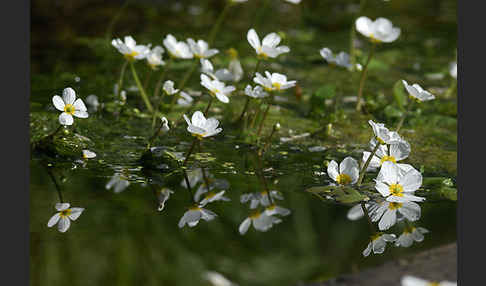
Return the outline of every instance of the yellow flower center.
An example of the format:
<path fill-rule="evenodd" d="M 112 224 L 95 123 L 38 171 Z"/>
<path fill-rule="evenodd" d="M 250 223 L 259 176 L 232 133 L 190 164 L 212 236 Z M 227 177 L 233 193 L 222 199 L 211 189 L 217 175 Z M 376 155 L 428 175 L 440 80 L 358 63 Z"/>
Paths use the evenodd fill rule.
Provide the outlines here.
<path fill-rule="evenodd" d="M 377 44 L 381 42 L 379 39 L 375 38 L 373 34 L 369 34 L 371 35 L 369 36 L 371 41 L 372 42 Z"/>
<path fill-rule="evenodd" d="M 233 60 L 234 59 L 238 58 L 238 52 L 233 48 L 231 48 L 227 50 L 227 52 Z"/>
<path fill-rule="evenodd" d="M 139 53 L 135 51 L 131 51 L 133 52 L 124 55 L 124 56 L 127 60 L 132 61 L 134 60 L 135 56 L 137 56 Z"/>
<path fill-rule="evenodd" d="M 336 182 L 341 185 L 343 185 L 351 183 L 352 180 L 350 176 L 346 174 L 339 174 L 336 179 Z"/>
<path fill-rule="evenodd" d="M 393 210 L 401 208 L 403 204 L 401 203 L 391 202 L 388 207 L 391 210 Z"/>
<path fill-rule="evenodd" d="M 377 137 L 377 141 L 381 144 L 385 144 L 384 140 L 379 137 Z"/>
<path fill-rule="evenodd" d="M 371 236 L 371 240 L 373 241 L 377 239 L 381 236 L 381 233 L 376 233 Z"/>
<path fill-rule="evenodd" d="M 274 204 L 269 206 L 265 209 L 270 210 L 274 210 L 276 208 L 276 204 L 275 206 Z"/>
<path fill-rule="evenodd" d="M 198 206 L 196 205 L 191 207 L 188 209 L 192 211 L 200 210 L 202 209 Z"/>
<path fill-rule="evenodd" d="M 265 60 L 268 59 L 268 55 L 265 53 L 263 51 L 261 47 L 260 48 L 259 46 L 258 51 L 257 53 L 259 57 L 265 59 Z"/>
<path fill-rule="evenodd" d="M 213 192 L 208 192 L 206 196 L 204 197 L 208 199 L 214 197 L 216 194 Z"/>
<path fill-rule="evenodd" d="M 252 213 L 249 217 L 252 219 L 256 219 L 260 217 L 261 213 L 257 211 L 258 212 Z"/>
<path fill-rule="evenodd" d="M 70 104 L 66 104 L 64 108 L 64 112 L 65 112 L 69 114 L 74 115 L 75 111 L 75 107 L 74 106 Z"/>
<path fill-rule="evenodd" d="M 66 209 L 62 211 L 61 210 L 60 215 L 62 217 L 67 217 L 71 214 L 72 210 L 70 209 Z"/>
<path fill-rule="evenodd" d="M 273 85 L 273 87 L 277 90 L 279 91 L 280 90 L 282 85 L 280 83 L 276 82 L 275 82 L 271 84 Z"/>
<path fill-rule="evenodd" d="M 389 190 L 392 195 L 395 196 L 403 197 L 403 186 L 402 186 L 399 184 L 392 184 L 389 186 Z"/>
<path fill-rule="evenodd" d="M 390 161 L 394 163 L 396 163 L 396 160 L 394 156 L 388 156 L 386 155 L 382 157 L 381 160 L 381 164 L 382 164 L 386 161 Z"/>
<path fill-rule="evenodd" d="M 440 286 L 439 282 L 430 282 L 426 285 L 429 286 Z"/>

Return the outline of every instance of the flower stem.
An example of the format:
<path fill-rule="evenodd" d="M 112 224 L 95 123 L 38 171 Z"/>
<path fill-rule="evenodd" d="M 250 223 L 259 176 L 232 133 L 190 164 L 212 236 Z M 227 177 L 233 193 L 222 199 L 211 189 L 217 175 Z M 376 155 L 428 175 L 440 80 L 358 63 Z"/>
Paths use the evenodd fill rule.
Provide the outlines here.
<path fill-rule="evenodd" d="M 156 86 L 154 90 L 154 96 L 156 99 L 159 92 L 162 85 L 162 83 L 165 78 L 167 71 L 169 67 L 172 62 L 173 58 L 171 57 L 170 57 L 167 63 L 164 68 L 164 69 L 159 78 L 157 82 Z M 165 93 L 161 96 L 160 102 L 164 102 L 162 100 L 165 94 Z"/>
<path fill-rule="evenodd" d="M 379 141 L 378 143 L 377 141 L 376 144 L 370 155 L 360 171 L 360 174 L 357 182 L 357 186 L 360 186 L 364 177 L 364 175 L 373 157 L 377 151 L 380 145 Z"/>
<path fill-rule="evenodd" d="M 358 94 L 358 98 L 356 108 L 357 111 L 361 111 L 362 103 L 362 95 L 366 77 L 367 73 L 368 66 L 374 54 L 375 46 L 376 48 L 376 43 L 373 43 L 366 62 L 362 72 L 360 82 Z"/>
<path fill-rule="evenodd" d="M 274 128 L 273 128 L 271 133 L 268 138 L 267 141 L 262 149 L 259 150 L 258 155 L 260 156 L 264 153 L 262 152 L 266 152 L 266 150 L 269 146 L 271 142 L 272 137 L 276 131 L 275 125 Z"/>
<path fill-rule="evenodd" d="M 231 1 L 226 1 L 227 3 L 218 17 L 218 18 L 211 31 L 210 32 L 208 39 L 208 43 L 210 47 L 214 41 L 216 35 L 219 30 L 222 23 L 226 15 L 229 10 L 229 8 L 231 5 L 232 4 Z"/>
<path fill-rule="evenodd" d="M 122 66 L 119 80 L 118 85 L 117 91 L 116 98 L 119 98 L 121 90 L 122 90 L 123 78 L 124 80 L 124 75 L 128 61 L 125 61 L 123 65 Z"/>
<path fill-rule="evenodd" d="M 49 175 L 49 176 L 53 182 L 55 186 L 56 190 L 57 191 L 60 203 L 63 203 L 63 200 L 61 191 L 60 187 L 57 182 L 54 176 L 54 175 L 51 170 L 50 167 L 47 167 L 46 169 Z"/>
<path fill-rule="evenodd" d="M 195 60 L 188 71 L 185 74 L 182 80 L 179 88 L 179 92 L 181 92 L 185 86 L 190 77 L 194 71 L 198 63 L 198 59 L 196 58 Z M 169 109 L 169 111 L 172 110 L 173 106 L 174 105 L 179 94 L 179 93 L 175 94 L 174 93 Z"/>
<path fill-rule="evenodd" d="M 350 61 L 354 69 L 356 61 L 355 56 L 355 51 L 354 42 L 356 35 L 356 31 L 355 22 L 357 18 L 352 22 L 352 25 L 350 33 Z M 362 12 L 366 3 L 366 0 L 361 0 L 360 3 L 359 12 L 358 10 L 358 15 L 362 15 Z"/>
<path fill-rule="evenodd" d="M 185 166 L 189 158 L 192 153 L 195 146 L 198 140 L 197 137 L 195 137 L 189 150 L 184 161 L 182 166 Z"/>
<path fill-rule="evenodd" d="M 150 138 L 148 141 L 148 143 L 146 148 L 147 150 L 150 149 L 153 143 L 158 136 L 160 132 L 163 127 L 164 123 L 165 122 L 161 120 L 161 122 L 159 126 L 155 132 Z"/>
<path fill-rule="evenodd" d="M 411 100 L 409 103 L 407 110 L 405 112 L 401 118 L 400 121 L 397 126 L 396 131 L 397 132 L 399 131 L 403 124 L 405 119 L 410 112 L 412 108 L 412 106 L 414 102 L 414 100 Z"/>
<path fill-rule="evenodd" d="M 141 84 L 135 69 L 133 62 L 130 62 L 130 66 L 132 71 L 133 77 L 137 85 L 143 100 L 146 105 L 147 108 L 152 114 L 154 110 Z"/>
<path fill-rule="evenodd" d="M 207 116 L 207 112 L 208 113 L 210 108 L 213 101 L 213 97 L 211 96 L 209 100 L 208 104 L 203 114 L 204 114 L 205 118 Z"/>
<path fill-rule="evenodd" d="M 260 136 L 260 134 L 262 130 L 264 123 L 265 120 L 267 115 L 270 108 L 270 103 L 268 103 L 267 107 L 264 112 L 262 120 L 261 120 L 257 134 L 257 136 Z"/>
<path fill-rule="evenodd" d="M 235 122 L 237 123 L 241 122 L 248 108 L 250 101 L 250 97 L 248 97 L 245 103 L 245 104 L 244 108 L 237 121 Z M 253 79 L 255 75 L 258 71 L 259 65 L 260 67 L 261 60 L 262 59 L 258 58 L 257 63 L 255 67 L 255 69 L 252 75 L 249 80 L 251 81 L 252 77 Z"/>
<path fill-rule="evenodd" d="M 152 73 L 152 69 L 150 69 L 147 73 L 144 83 L 143 88 L 144 86 L 144 90 L 146 89 L 151 76 L 153 72 Z"/>
<path fill-rule="evenodd" d="M 367 218 L 367 220 L 370 230 L 371 234 L 375 233 L 376 231 L 371 219 L 368 211 L 365 205 L 365 202 L 361 202 L 360 204 L 362 209 L 364 213 Z"/>
<path fill-rule="evenodd" d="M 190 200 L 191 204 L 194 203 L 194 196 L 193 196 L 191 188 L 187 174 L 185 169 L 183 169 L 183 173 L 187 188 L 188 191 L 190 196 Z"/>

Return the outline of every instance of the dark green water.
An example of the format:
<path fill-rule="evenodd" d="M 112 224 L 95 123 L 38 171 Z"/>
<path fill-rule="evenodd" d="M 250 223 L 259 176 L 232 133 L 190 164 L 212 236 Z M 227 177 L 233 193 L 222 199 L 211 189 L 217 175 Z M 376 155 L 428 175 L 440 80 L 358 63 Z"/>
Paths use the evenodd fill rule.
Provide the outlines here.
<path fill-rule="evenodd" d="M 187 191 L 180 186 L 183 176 L 143 167 L 139 159 L 152 132 L 151 119 L 132 111 L 135 107 L 144 112 L 143 103 L 136 92 L 127 92 L 126 114 L 116 116 L 105 110 L 91 113 L 89 119 L 76 119 L 70 130 L 90 139 L 89 149 L 97 153 L 97 158 L 84 161 L 79 156 L 49 156 L 41 152 L 33 152 L 31 161 L 30 216 L 31 285 L 135 285 L 208 285 L 201 276 L 207 271 L 217 271 L 240 285 L 295 285 L 299 282 L 321 281 L 456 240 L 456 203 L 441 196 L 433 189 L 422 206 L 422 217 L 416 224 L 430 230 L 424 241 L 409 248 L 400 248 L 388 245 L 385 253 L 364 258 L 361 253 L 366 246 L 370 235 L 366 220 L 350 221 L 345 216 L 351 206 L 317 199 L 304 189 L 329 184 L 324 161 L 340 160 L 349 155 L 359 159 L 372 134 L 368 118 L 394 127 L 400 119 L 393 116 L 397 107 L 392 87 L 401 79 L 419 83 L 437 96 L 436 100 L 422 104 L 409 118 L 399 133 L 411 144 L 412 152 L 406 162 L 423 171 L 423 177 L 456 177 L 457 135 L 456 94 L 446 97 L 445 92 L 451 83 L 447 65 L 455 60 L 456 34 L 456 1 L 368 1 L 362 14 L 372 18 L 387 17 L 403 30 L 399 40 L 379 47 L 370 67 L 364 95 L 369 98 L 366 115 L 356 115 L 353 103 L 342 103 L 339 112 L 310 104 L 312 96 L 322 86 L 334 88 L 340 98 L 356 95 L 360 73 L 328 67 L 319 55 L 319 49 L 326 46 L 334 51 L 349 50 L 349 30 L 356 14 L 350 12 L 352 1 L 304 1 L 304 5 L 294 6 L 275 0 L 264 14 L 257 30 L 260 36 L 275 31 L 285 32 L 284 42 L 292 51 L 270 63 L 265 61 L 259 69 L 283 73 L 299 82 L 302 97 L 296 96 L 294 89 L 282 94 L 289 100 L 270 110 L 263 133 L 269 134 L 274 123 L 280 122 L 282 128 L 273 138 L 271 150 L 265 154 L 259 167 L 255 148 L 238 138 L 239 132 L 231 123 L 241 112 L 245 98 L 239 95 L 233 96 L 229 105 L 215 102 L 209 115 L 220 119 L 223 132 L 214 138 L 202 141 L 202 150 L 189 160 L 190 168 L 203 167 L 216 178 L 228 180 L 230 186 L 225 193 L 232 201 L 211 203 L 207 207 L 219 215 L 213 222 L 201 221 L 196 227 L 179 229 L 177 223 L 190 204 Z M 112 38 L 130 34 L 140 43 L 162 44 L 163 37 L 170 32 L 180 40 L 188 37 L 205 39 L 223 5 L 217 1 L 183 1 L 182 10 L 177 10 L 172 1 L 161 4 L 129 4 L 122 11 L 117 3 L 87 2 L 58 6 L 42 0 L 32 4 L 31 93 L 31 137 L 33 142 L 58 127 L 58 114 L 51 104 L 51 97 L 71 85 L 82 99 L 95 93 L 103 104 L 112 101 L 113 85 L 117 82 L 123 59 L 109 43 Z M 246 77 L 257 63 L 253 51 L 246 40 L 246 33 L 258 12 L 259 2 L 251 1 L 231 10 L 213 45 L 222 51 L 211 60 L 216 67 L 226 66 L 230 58 L 222 52 L 231 47 L 237 49 Z M 252 228 L 243 236 L 238 233 L 238 226 L 249 214 L 248 205 L 239 203 L 240 194 L 264 190 L 263 182 L 255 174 L 263 172 L 270 189 L 279 190 L 285 198 L 280 204 L 293 212 L 267 232 L 258 232 Z M 73 206 L 87 208 L 65 234 L 46 226 L 60 198 L 49 171 L 59 184 L 63 199 Z M 168 116 L 172 128 L 168 134 L 157 139 L 153 145 L 173 147 L 176 152 L 186 152 L 192 140 L 183 121 L 173 125 L 181 116 L 182 108 L 176 108 Z M 116 171 L 128 176 L 130 184 L 124 191 L 116 194 L 104 187 Z M 333 132 L 282 143 L 279 138 L 315 131 L 331 122 Z M 171 67 L 166 78 L 179 82 L 190 65 L 191 61 L 177 61 Z M 162 212 L 157 211 L 158 201 L 154 192 L 165 186 L 174 191 Z M 358 35 L 361 45 L 357 51 L 358 61 L 364 63 L 369 46 L 364 38 Z M 186 87 L 201 91 L 198 73 L 194 73 Z M 141 63 L 135 63 L 140 77 L 145 78 L 148 69 Z M 150 76 L 148 93 L 152 94 L 158 74 Z M 123 87 L 135 85 L 128 69 Z M 325 146 L 326 151 L 310 152 L 312 146 Z M 402 225 L 398 224 L 387 232 L 400 233 Z M 245 78 L 236 86 L 240 91 L 247 83 Z M 197 107 L 204 110 L 207 98 Z M 442 78 L 434 78 L 433 74 L 443 74 Z"/>

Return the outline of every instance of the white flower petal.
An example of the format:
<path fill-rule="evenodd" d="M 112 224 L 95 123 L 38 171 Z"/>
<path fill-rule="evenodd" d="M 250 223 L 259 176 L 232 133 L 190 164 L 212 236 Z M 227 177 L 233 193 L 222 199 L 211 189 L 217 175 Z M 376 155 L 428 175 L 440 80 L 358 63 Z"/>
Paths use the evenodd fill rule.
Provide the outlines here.
<path fill-rule="evenodd" d="M 49 220 L 47 226 L 50 227 L 51 227 L 57 223 L 58 223 L 58 222 L 60 218 L 60 213 L 57 213 L 53 215 Z"/>
<path fill-rule="evenodd" d="M 70 222 L 69 218 L 65 217 L 61 217 L 58 223 L 58 231 L 62 232 L 62 233 L 66 232 L 69 228 L 70 226 Z"/>
<path fill-rule="evenodd" d="M 251 220 L 249 217 L 247 218 L 240 224 L 239 229 L 239 233 L 242 235 L 244 235 L 248 230 L 251 224 Z"/>
<path fill-rule="evenodd" d="M 73 104 L 76 98 L 75 92 L 72 88 L 68 87 L 63 90 L 63 95 L 62 97 L 65 104 Z"/>
<path fill-rule="evenodd" d="M 329 164 L 327 168 L 327 172 L 329 177 L 336 181 L 339 174 L 338 167 L 338 165 L 336 161 L 332 160 Z"/>
<path fill-rule="evenodd" d="M 69 216 L 70 219 L 74 221 L 75 220 L 81 215 L 84 210 L 84 208 L 73 207 L 75 208 L 71 208 L 71 214 Z"/>
<path fill-rule="evenodd" d="M 68 209 L 70 206 L 70 204 L 68 203 L 56 203 L 55 208 L 56 210 L 61 211 Z"/>
<path fill-rule="evenodd" d="M 56 95 L 54 97 L 53 95 L 52 101 L 56 109 L 63 112 L 64 110 L 65 104 L 63 100 L 60 96 Z"/>
<path fill-rule="evenodd" d="M 64 112 L 59 115 L 59 121 L 61 125 L 72 125 L 74 121 L 73 116 L 69 114 Z"/>

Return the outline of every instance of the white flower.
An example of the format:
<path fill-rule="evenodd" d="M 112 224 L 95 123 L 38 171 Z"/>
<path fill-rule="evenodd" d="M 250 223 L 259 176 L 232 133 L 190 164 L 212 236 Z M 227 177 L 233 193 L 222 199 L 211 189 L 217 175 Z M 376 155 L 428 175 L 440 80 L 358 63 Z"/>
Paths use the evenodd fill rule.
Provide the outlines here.
<path fill-rule="evenodd" d="M 269 34 L 264 37 L 262 43 L 260 40 L 255 30 L 254 29 L 250 29 L 247 34 L 247 39 L 249 43 L 255 50 L 258 56 L 262 57 L 265 59 L 269 57 L 271 58 L 275 58 L 281 54 L 286 53 L 290 51 L 289 47 L 285 46 L 278 46 L 281 40 L 281 38 L 278 34 L 273 32 Z"/>
<path fill-rule="evenodd" d="M 273 204 L 267 207 L 266 207 L 264 212 L 267 216 L 271 216 L 277 214 L 282 216 L 286 216 L 290 214 L 291 212 L 289 209 Z"/>
<path fill-rule="evenodd" d="M 124 38 L 124 42 L 121 40 L 117 38 L 118 39 L 113 39 L 111 43 L 121 54 L 123 54 L 126 59 L 130 61 L 142 59 L 146 57 L 150 51 L 150 50 L 149 46 L 141 45 L 136 45 L 136 43 L 134 39 L 130 36 L 125 36 Z"/>
<path fill-rule="evenodd" d="M 209 76 L 214 79 L 217 79 L 221 81 L 231 81 L 236 82 L 240 80 L 243 75 L 243 71 L 240 62 L 236 59 L 231 60 L 229 65 L 229 69 L 224 68 L 214 71 L 214 68 L 212 64 L 209 60 L 201 58 L 200 60 L 201 66 L 201 72 Z"/>
<path fill-rule="evenodd" d="M 217 128 L 219 124 L 218 120 L 214 118 L 210 118 L 206 119 L 201 111 L 196 111 L 192 116 L 191 120 L 184 114 L 183 116 L 186 121 L 188 125 L 187 129 L 192 135 L 196 136 L 200 139 L 207 137 L 216 135 L 222 131 L 222 128 Z"/>
<path fill-rule="evenodd" d="M 320 50 L 320 54 L 329 64 L 344 67 L 349 69 L 353 66 L 350 62 L 350 55 L 344 52 L 341 52 L 336 55 L 333 55 L 332 51 L 328 48 L 323 48 Z"/>
<path fill-rule="evenodd" d="M 388 234 L 378 233 L 373 236 L 372 236 L 371 240 L 364 251 L 362 252 L 363 256 L 368 257 L 372 250 L 374 254 L 379 254 L 383 253 L 386 247 L 386 242 L 392 242 L 396 240 L 396 236 L 393 234 Z"/>
<path fill-rule="evenodd" d="M 423 89 L 420 85 L 416 84 L 410 85 L 404 80 L 402 80 L 402 82 L 408 92 L 410 96 L 414 98 L 420 102 L 435 99 L 435 96 L 433 95 L 429 92 Z"/>
<path fill-rule="evenodd" d="M 169 33 L 163 41 L 163 43 L 167 50 L 170 55 L 171 56 L 175 58 L 185 59 L 189 59 L 193 58 L 193 55 L 187 43 L 186 43 L 182 41 L 177 41 L 175 37 L 170 34 Z"/>
<path fill-rule="evenodd" d="M 88 159 L 97 157 L 96 156 L 96 153 L 89 150 L 85 150 L 87 149 L 83 150 L 82 151 L 82 155 L 84 159 Z"/>
<path fill-rule="evenodd" d="M 217 272 L 211 271 L 209 271 L 204 274 L 204 278 L 210 282 L 213 286 L 236 286 L 238 285 L 234 283 L 229 280 L 221 274 Z M 236 0 L 232 0 L 234 1 Z M 247 0 L 243 0 L 245 1 Z"/>
<path fill-rule="evenodd" d="M 217 215 L 213 212 L 209 210 L 202 208 L 202 206 L 197 205 L 190 208 L 185 212 L 183 216 L 180 220 L 178 224 L 179 228 L 185 227 L 186 223 L 189 227 L 193 227 L 197 225 L 198 224 L 200 219 L 202 219 L 206 221 L 210 221 L 214 219 Z"/>
<path fill-rule="evenodd" d="M 200 75 L 201 82 L 200 82 L 202 86 L 209 90 L 211 96 L 215 97 L 220 101 L 224 103 L 228 103 L 229 101 L 228 95 L 236 89 L 234 86 L 227 86 L 222 82 L 217 79 L 213 79 L 211 80 L 207 75 L 203 74 Z"/>
<path fill-rule="evenodd" d="M 93 111 L 97 111 L 98 108 L 100 104 L 97 96 L 93 94 L 86 96 L 86 103 L 90 108 Z"/>
<path fill-rule="evenodd" d="M 384 162 L 376 179 L 375 189 L 390 202 L 396 202 L 403 203 L 411 201 L 416 201 L 420 202 L 426 199 L 424 198 L 413 195 L 416 190 L 422 185 L 422 176 L 420 172 L 413 168 L 404 174 L 399 171 L 399 167 L 394 163 L 389 161 Z"/>
<path fill-rule="evenodd" d="M 450 75 L 454 78 L 457 79 L 457 62 L 452 62 L 451 64 L 450 62 L 449 71 Z"/>
<path fill-rule="evenodd" d="M 76 207 L 70 208 L 70 203 L 56 203 L 55 208 L 58 212 L 49 219 L 47 226 L 50 227 L 55 226 L 53 225 L 58 224 L 58 230 L 64 233 L 69 229 L 70 225 L 70 220 L 75 221 L 81 214 L 84 210 L 84 208 L 80 208 Z"/>
<path fill-rule="evenodd" d="M 407 158 L 411 151 L 410 144 L 404 140 L 399 141 L 388 145 L 380 145 L 377 150 L 375 154 L 372 158 L 367 168 L 367 171 L 373 171 L 380 167 L 384 162 L 389 161 L 396 163 Z M 404 171 L 408 171 L 410 169 L 410 165 L 406 164 L 402 164 L 398 163 L 399 168 Z M 366 162 L 371 154 L 371 152 L 363 151 L 363 162 Z M 370 142 L 370 148 L 373 149 L 376 147 L 377 141 L 373 139 Z"/>
<path fill-rule="evenodd" d="M 393 226 L 397 221 L 397 215 L 401 215 L 410 221 L 415 221 L 419 219 L 421 214 L 421 209 L 419 205 L 413 202 L 396 203 L 394 202 L 384 202 L 375 212 L 372 219 L 373 222 L 380 220 L 378 224 L 379 230 L 386 230 Z"/>
<path fill-rule="evenodd" d="M 57 95 L 53 96 L 52 101 L 56 109 L 62 112 L 59 117 L 59 121 L 61 125 L 72 125 L 74 121 L 73 115 L 80 118 L 87 118 L 89 115 L 86 107 L 84 103 L 80 98 L 76 99 L 76 95 L 74 90 L 69 87 L 63 90 L 62 98 Z"/>
<path fill-rule="evenodd" d="M 350 220 L 357 220 L 363 217 L 364 215 L 363 208 L 362 210 L 361 204 L 358 204 L 349 209 L 347 213 L 347 218 Z M 373 218 L 376 211 L 385 201 L 381 201 L 377 202 L 373 201 L 368 201 L 370 202 L 365 203 L 365 207 L 368 211 L 368 215 L 369 214 L 371 218 Z"/>
<path fill-rule="evenodd" d="M 212 191 L 207 192 L 207 187 L 204 187 L 206 195 L 204 197 L 199 203 L 201 206 L 204 206 L 208 204 L 209 203 L 217 201 L 230 201 L 230 199 L 224 196 L 225 190 L 219 191 L 221 192 L 216 193 Z"/>
<path fill-rule="evenodd" d="M 273 225 L 282 222 L 282 220 L 276 217 L 267 215 L 263 212 L 256 212 L 254 213 L 248 217 L 240 224 L 239 229 L 240 234 L 243 235 L 247 232 L 251 224 L 253 224 L 253 226 L 256 230 L 264 232 L 268 231 Z"/>
<path fill-rule="evenodd" d="M 203 40 L 194 41 L 192 38 L 187 38 L 187 42 L 191 51 L 195 57 L 200 58 L 209 58 L 213 56 L 219 52 L 217 49 L 209 49 L 208 43 Z"/>
<path fill-rule="evenodd" d="M 359 171 L 358 162 L 353 158 L 348 156 L 338 165 L 336 161 L 332 160 L 329 164 L 327 168 L 327 172 L 330 178 L 337 182 L 339 185 L 354 184 L 356 183 L 359 177 Z"/>
<path fill-rule="evenodd" d="M 230 2 L 235 3 L 243 3 L 249 1 L 247 0 L 229 0 Z"/>
<path fill-rule="evenodd" d="M 192 103 L 194 99 L 188 94 L 183 91 L 182 90 L 179 94 L 179 98 L 177 100 L 177 104 L 181 106 L 190 106 Z"/>
<path fill-rule="evenodd" d="M 154 70 L 156 70 L 158 66 L 166 65 L 165 64 L 165 63 L 162 59 L 162 54 L 164 53 L 164 49 L 160 46 L 156 46 L 147 54 L 146 59 L 149 66 Z"/>
<path fill-rule="evenodd" d="M 302 1 L 300 0 L 284 0 L 287 2 L 294 4 L 298 4 Z"/>
<path fill-rule="evenodd" d="M 240 201 L 241 203 L 245 203 L 250 200 L 250 209 L 254 209 L 258 207 L 258 205 L 266 206 L 270 206 L 270 201 L 268 196 L 270 195 L 272 201 L 276 199 L 280 200 L 284 199 L 282 195 L 277 191 L 273 190 L 269 192 L 267 191 L 263 191 L 259 193 L 250 193 L 244 194 L 240 196 Z"/>
<path fill-rule="evenodd" d="M 401 282 L 401 286 L 457 286 L 457 282 L 444 281 L 440 282 L 433 282 L 409 275 L 406 275 L 402 277 Z"/>
<path fill-rule="evenodd" d="M 174 82 L 170 80 L 168 80 L 164 82 L 163 87 L 164 92 L 168 95 L 173 95 L 179 92 L 179 89 L 175 89 L 174 86 Z"/>
<path fill-rule="evenodd" d="M 390 144 L 397 143 L 402 140 L 398 133 L 394 131 L 390 131 L 389 129 L 385 127 L 383 123 L 376 123 L 371 120 L 367 121 L 371 126 L 373 130 L 375 136 L 380 144 Z"/>
<path fill-rule="evenodd" d="M 130 185 L 130 183 L 127 178 L 123 175 L 121 174 L 115 173 L 111 178 L 107 184 L 105 186 L 106 189 L 108 190 L 112 188 L 113 187 L 114 194 L 115 193 L 120 193 Z"/>
<path fill-rule="evenodd" d="M 380 17 L 373 21 L 367 17 L 361 16 L 355 21 L 356 30 L 365 36 L 371 39 L 371 41 L 377 43 L 384 42 L 389 43 L 395 41 L 399 36 L 401 31 L 400 28 L 394 27 L 393 26 L 391 21 L 385 18 Z"/>
<path fill-rule="evenodd" d="M 424 234 L 425 234 L 429 232 L 428 230 L 422 227 L 413 227 L 409 228 L 405 228 L 405 229 L 395 242 L 395 246 L 400 247 L 410 247 L 413 243 L 414 241 L 419 242 L 423 241 L 424 239 L 423 233 Z"/>
<path fill-rule="evenodd" d="M 260 73 L 256 73 L 254 78 L 253 79 L 254 82 L 260 85 L 267 91 L 279 91 L 290 88 L 295 86 L 296 82 L 295 80 L 291 81 L 287 81 L 287 77 L 285 75 L 277 73 L 271 73 L 267 71 L 265 71 L 265 76 L 267 77 L 263 77 Z"/>
<path fill-rule="evenodd" d="M 248 96 L 255 98 L 263 98 L 269 95 L 269 94 L 264 91 L 262 87 L 258 85 L 253 88 L 252 89 L 251 85 L 247 85 L 245 89 L 245 94 Z"/>
<path fill-rule="evenodd" d="M 158 211 L 162 211 L 164 209 L 166 201 L 169 199 L 170 195 L 174 193 L 173 191 L 167 188 L 162 188 L 157 194 L 157 198 L 159 202 L 158 208 L 157 209 Z"/>
<path fill-rule="evenodd" d="M 162 126 L 161 130 L 162 132 L 166 132 L 170 130 L 169 126 L 168 125 L 168 119 L 167 121 L 166 117 L 162 117 L 160 118 L 162 122 Z"/>

